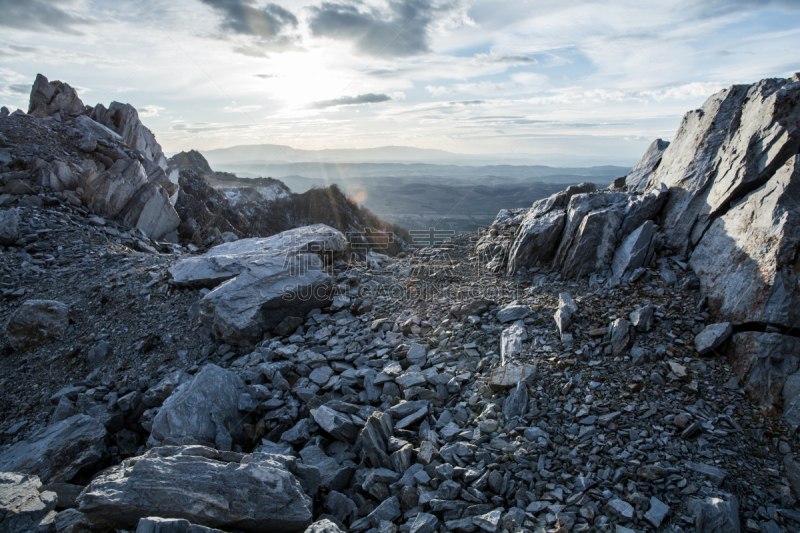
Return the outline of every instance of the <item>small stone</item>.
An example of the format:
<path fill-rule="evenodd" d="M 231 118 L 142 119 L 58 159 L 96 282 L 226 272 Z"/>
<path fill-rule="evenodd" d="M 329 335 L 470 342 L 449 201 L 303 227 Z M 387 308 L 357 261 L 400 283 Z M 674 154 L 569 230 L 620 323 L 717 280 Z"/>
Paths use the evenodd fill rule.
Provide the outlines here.
<path fill-rule="evenodd" d="M 503 508 L 498 508 L 482 515 L 472 517 L 473 523 L 483 530 L 491 533 L 495 533 L 498 529 L 504 510 Z"/>
<path fill-rule="evenodd" d="M 658 528 L 664 519 L 670 512 L 670 507 L 662 502 L 654 496 L 650 498 L 650 508 L 645 515 L 645 519 L 649 521 L 655 528 Z"/>
<path fill-rule="evenodd" d="M 707 325 L 695 338 L 695 348 L 700 355 L 705 355 L 719 347 L 732 333 L 732 325 L 728 322 Z"/>

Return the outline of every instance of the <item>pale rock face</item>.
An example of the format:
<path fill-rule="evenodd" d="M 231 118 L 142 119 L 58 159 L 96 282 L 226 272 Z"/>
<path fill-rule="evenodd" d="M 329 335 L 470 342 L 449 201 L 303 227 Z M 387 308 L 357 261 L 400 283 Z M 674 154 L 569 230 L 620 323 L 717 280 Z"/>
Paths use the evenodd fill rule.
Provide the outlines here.
<path fill-rule="evenodd" d="M 91 207 L 96 214 L 110 218 L 115 218 L 143 185 L 148 182 L 144 168 L 138 160 L 120 159 L 89 183 L 87 183 L 83 198 L 84 202 Z"/>
<path fill-rule="evenodd" d="M 794 156 L 766 184 L 751 193 L 721 217 L 714 221 L 692 254 L 689 263 L 699 278 L 704 292 L 709 295 L 709 307 L 724 319 L 735 323 L 752 322 L 765 322 L 790 327 L 800 319 L 800 288 L 797 281 L 800 263 L 800 208 L 800 158 Z"/>
<path fill-rule="evenodd" d="M 648 220 L 624 239 L 615 252 L 611 264 L 612 271 L 615 276 L 622 277 L 626 272 L 634 270 L 646 264 L 646 260 L 651 253 L 651 246 L 652 240 L 655 230 L 654 224 Z"/>
<path fill-rule="evenodd" d="M 508 267 L 509 273 L 514 273 L 519 267 L 533 265 L 541 261 L 548 261 L 551 257 L 563 230 L 566 219 L 566 214 L 562 208 L 536 217 L 532 216 L 533 210 L 530 211 L 523 221 L 509 252 Z"/>
<path fill-rule="evenodd" d="M 130 459 L 108 469 L 94 479 L 78 499 L 79 510 L 92 518 L 105 520 L 129 529 L 135 527 L 140 518 L 156 515 L 165 518 L 185 519 L 194 524 L 227 530 L 234 529 L 249 533 L 302 533 L 311 521 L 311 501 L 303 492 L 298 481 L 281 463 L 269 459 L 270 455 L 257 453 L 252 455 L 225 453 L 198 446 L 182 447 L 166 446 L 149 450 L 145 455 Z"/>
<path fill-rule="evenodd" d="M 658 167 L 661 162 L 664 153 L 670 143 L 656 138 L 648 147 L 641 159 L 633 168 L 626 177 L 626 183 L 628 191 L 640 191 L 646 189 L 649 178 Z"/>
<path fill-rule="evenodd" d="M 800 83 L 782 79 L 767 79 L 749 86 L 737 85 L 711 96 L 700 109 L 686 114 L 674 139 L 662 156 L 662 162 L 650 180 L 650 186 L 666 185 L 670 190 L 669 198 L 663 210 L 664 217 L 663 224 L 665 236 L 671 248 L 679 253 L 684 254 L 697 243 L 716 212 L 723 211 L 731 200 L 764 182 L 792 155 L 796 153 L 800 142 L 800 109 L 796 104 L 800 88 Z"/>
<path fill-rule="evenodd" d="M 166 171 L 167 167 L 167 160 L 154 136 L 150 130 L 143 125 L 135 108 L 129 104 L 124 104 L 117 102 L 112 102 L 107 110 L 102 104 L 97 104 L 92 113 L 91 118 L 119 134 L 123 140 L 131 149 L 140 151 L 150 160 Z"/>
<path fill-rule="evenodd" d="M 180 224 L 180 218 L 172 205 L 164 188 L 154 182 L 149 182 L 142 186 L 125 206 L 120 214 L 120 219 L 128 225 L 142 230 L 146 235 L 155 240 L 159 240 L 165 235 L 177 229 Z"/>

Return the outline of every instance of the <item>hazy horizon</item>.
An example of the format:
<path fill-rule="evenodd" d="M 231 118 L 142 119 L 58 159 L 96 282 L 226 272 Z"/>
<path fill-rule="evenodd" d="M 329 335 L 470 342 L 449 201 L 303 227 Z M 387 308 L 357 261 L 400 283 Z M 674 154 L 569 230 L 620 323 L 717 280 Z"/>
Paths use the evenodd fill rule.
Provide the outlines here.
<path fill-rule="evenodd" d="M 580 0 L 555 5 L 527 2 L 393 0 L 264 2 L 259 0 L 180 0 L 169 5 L 147 0 L 111 4 L 85 0 L 10 2 L 1 1 L 3 36 L 0 40 L 0 104 L 26 110 L 30 87 L 37 73 L 71 84 L 88 105 L 116 100 L 133 104 L 167 153 L 193 149 L 203 151 L 240 145 L 275 144 L 306 150 L 343 149 L 403 146 L 490 157 L 498 163 L 512 160 L 580 162 L 582 166 L 635 163 L 655 137 L 671 140 L 685 112 L 700 106 L 713 93 L 734 83 L 750 83 L 766 77 L 787 77 L 800 68 L 795 51 L 800 43 L 800 5 L 790 0 L 718 2 L 707 0 L 650 5 L 620 0 L 598 4 Z"/>

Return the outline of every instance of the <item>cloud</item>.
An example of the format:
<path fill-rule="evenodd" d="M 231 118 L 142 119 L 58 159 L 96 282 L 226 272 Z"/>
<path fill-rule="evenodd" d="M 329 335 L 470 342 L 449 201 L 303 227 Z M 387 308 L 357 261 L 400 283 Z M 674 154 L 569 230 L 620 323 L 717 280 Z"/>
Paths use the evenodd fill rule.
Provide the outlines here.
<path fill-rule="evenodd" d="M 524 55 L 509 55 L 499 54 L 493 51 L 493 52 L 481 54 L 477 54 L 473 57 L 480 63 L 502 63 L 516 65 L 534 64 L 538 63 L 537 59 Z"/>
<path fill-rule="evenodd" d="M 251 105 L 239 106 L 233 105 L 235 106 L 227 106 L 223 108 L 223 112 L 245 112 L 258 110 L 263 106 L 259 105 Z"/>
<path fill-rule="evenodd" d="M 277 75 L 273 74 L 254 74 L 254 76 L 259 78 L 266 79 L 274 78 L 278 77 Z"/>
<path fill-rule="evenodd" d="M 0 25 L 16 29 L 35 30 L 47 29 L 48 30 L 77 35 L 82 35 L 82 32 L 73 27 L 94 23 L 95 19 L 77 15 L 62 8 L 58 4 L 70 4 L 70 2 L 62 0 L 0 0 Z"/>
<path fill-rule="evenodd" d="M 431 28 L 435 22 L 458 11 L 458 6 L 453 2 L 438 4 L 425 0 L 389 0 L 387 8 L 381 9 L 365 5 L 361 2 L 347 3 L 326 2 L 310 8 L 309 26 L 313 36 L 329 38 L 353 43 L 357 51 L 364 54 L 397 57 L 425 54 L 430 52 L 430 36 Z"/>
<path fill-rule="evenodd" d="M 288 27 L 297 27 L 298 23 L 297 17 L 287 9 L 275 3 L 270 3 L 260 7 L 252 0 L 201 0 L 201 2 L 213 8 L 218 12 L 223 14 L 223 19 L 219 26 L 222 31 L 231 32 L 235 34 L 256 36 L 265 39 L 271 39 L 278 36 Z"/>
<path fill-rule="evenodd" d="M 165 109 L 159 106 L 153 105 L 146 105 L 139 110 L 139 117 L 154 117 L 159 116 L 159 112 Z"/>
<path fill-rule="evenodd" d="M 21 84 L 11 84 L 7 86 L 8 90 L 11 92 L 19 94 L 29 94 L 31 90 L 31 84 L 19 83 Z"/>
<path fill-rule="evenodd" d="M 320 101 L 310 104 L 309 108 L 314 109 L 322 109 L 330 107 L 348 105 L 356 105 L 372 103 L 380 103 L 392 100 L 392 97 L 386 94 L 368 93 L 352 97 L 342 97 L 330 100 Z"/>

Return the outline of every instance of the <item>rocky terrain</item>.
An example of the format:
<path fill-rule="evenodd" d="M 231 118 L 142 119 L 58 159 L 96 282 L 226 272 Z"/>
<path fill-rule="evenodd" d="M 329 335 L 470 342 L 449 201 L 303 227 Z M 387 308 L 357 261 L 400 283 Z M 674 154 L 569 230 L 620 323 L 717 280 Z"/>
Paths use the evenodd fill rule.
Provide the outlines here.
<path fill-rule="evenodd" d="M 798 307 L 798 79 L 732 87 L 711 97 L 701 110 L 689 113 L 672 143 L 656 141 L 630 175 L 604 190 L 590 183 L 573 186 L 527 208 L 500 211 L 493 226 L 418 250 L 385 255 L 372 242 L 295 211 L 304 224 L 258 234 L 271 215 L 266 203 L 254 202 L 263 217 L 246 233 L 247 217 L 186 164 L 176 175 L 145 134 L 131 136 L 127 108 L 112 104 L 108 113 L 77 105 L 64 84 L 36 81 L 30 112 L 0 117 L 3 192 L 0 225 L 3 336 L 1 366 L 0 530 L 56 532 L 387 532 L 798 531 L 800 527 L 797 413 L 800 352 L 795 321 Z M 125 155 L 108 162 L 76 125 L 90 115 L 108 124 L 107 144 Z M 159 186 L 157 209 L 129 206 L 117 194 L 141 182 Z M 176 227 L 152 223 L 150 213 L 176 213 Z M 154 180 L 133 179 L 130 172 L 149 166 Z"/>

